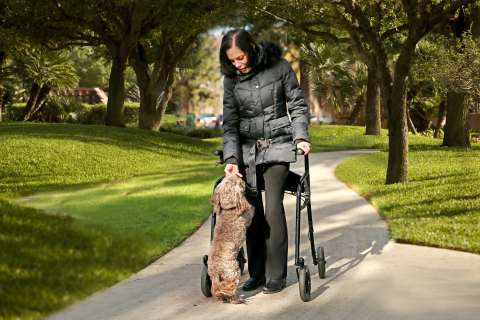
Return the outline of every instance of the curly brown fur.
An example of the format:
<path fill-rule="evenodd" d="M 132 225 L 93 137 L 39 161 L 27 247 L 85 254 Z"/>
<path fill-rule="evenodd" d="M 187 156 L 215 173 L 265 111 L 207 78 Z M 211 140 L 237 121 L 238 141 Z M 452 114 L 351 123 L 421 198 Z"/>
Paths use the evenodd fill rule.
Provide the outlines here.
<path fill-rule="evenodd" d="M 245 240 L 247 228 L 250 226 L 254 213 L 254 208 L 248 202 L 244 196 L 245 186 L 245 182 L 236 176 L 227 176 L 223 180 L 216 188 L 214 194 L 211 199 L 211 203 L 214 211 L 217 215 L 213 241 L 212 241 L 208 263 L 208 272 L 212 282 L 211 292 L 214 297 L 222 301 L 227 299 L 230 303 L 239 304 L 244 300 L 237 298 L 237 287 L 239 283 L 241 275 L 237 255 Z"/>

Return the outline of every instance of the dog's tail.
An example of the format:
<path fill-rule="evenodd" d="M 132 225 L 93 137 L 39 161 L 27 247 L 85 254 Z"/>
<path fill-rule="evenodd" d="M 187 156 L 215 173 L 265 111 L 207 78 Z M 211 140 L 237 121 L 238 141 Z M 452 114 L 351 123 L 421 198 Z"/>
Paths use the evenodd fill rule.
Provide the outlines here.
<path fill-rule="evenodd" d="M 244 300 L 236 297 L 237 291 L 237 284 L 233 281 L 221 280 L 220 276 L 215 276 L 217 277 L 212 278 L 212 286 L 211 288 L 212 296 L 221 301 L 225 299 L 232 303 L 240 303 Z"/>

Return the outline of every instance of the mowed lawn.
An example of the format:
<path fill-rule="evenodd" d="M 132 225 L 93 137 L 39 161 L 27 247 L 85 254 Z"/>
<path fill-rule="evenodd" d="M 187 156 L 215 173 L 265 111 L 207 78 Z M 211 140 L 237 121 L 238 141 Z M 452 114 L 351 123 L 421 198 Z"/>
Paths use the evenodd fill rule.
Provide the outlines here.
<path fill-rule="evenodd" d="M 203 140 L 184 137 L 178 135 L 127 128 L 49 124 L 0 123 L 1 148 L 0 185 L 0 224 L 0 319 L 42 319 L 50 313 L 75 301 L 126 278 L 180 243 L 200 226 L 210 213 L 209 200 L 214 182 L 223 174 L 223 170 L 213 168 L 217 158 L 211 152 L 221 146 L 221 139 Z M 35 203 L 37 197 L 48 200 L 43 203 Z M 37 210 L 43 206 L 48 210 Z"/>
<path fill-rule="evenodd" d="M 361 127 L 337 126 L 310 126 L 312 142 L 317 150 L 342 150 L 356 148 L 368 148 L 385 149 L 380 152 L 353 157 L 343 160 L 335 171 L 336 176 L 364 197 L 377 208 L 388 224 L 393 239 L 398 242 L 417 244 L 480 253 L 480 167 L 477 162 L 480 157 L 480 144 L 474 143 L 470 149 L 462 147 L 441 147 L 442 140 L 409 134 L 409 182 L 390 185 L 385 185 L 388 154 L 388 130 L 383 130 L 381 137 L 367 136 L 363 134 L 365 129 Z"/>
<path fill-rule="evenodd" d="M 213 168 L 217 158 L 211 154 L 213 150 L 221 148 L 221 139 L 201 140 L 165 133 L 144 131 L 132 128 L 46 124 L 0 123 L 0 135 L 3 139 L 0 148 L 0 220 L 0 319 L 42 319 L 52 312 L 129 276 L 176 246 L 197 229 L 210 213 L 209 200 L 214 182 L 223 174 L 223 167 Z M 377 207 L 391 228 L 392 237 L 397 241 L 479 252 L 479 222 L 480 210 L 478 185 L 479 173 L 475 164 L 480 152 L 478 145 L 470 149 L 441 147 L 442 140 L 410 135 L 410 182 L 384 186 L 388 141 L 387 130 L 379 137 L 365 136 L 363 127 L 313 125 L 309 129 L 314 152 L 366 148 L 384 149 L 378 153 L 345 159 L 337 169 L 335 174 Z"/>

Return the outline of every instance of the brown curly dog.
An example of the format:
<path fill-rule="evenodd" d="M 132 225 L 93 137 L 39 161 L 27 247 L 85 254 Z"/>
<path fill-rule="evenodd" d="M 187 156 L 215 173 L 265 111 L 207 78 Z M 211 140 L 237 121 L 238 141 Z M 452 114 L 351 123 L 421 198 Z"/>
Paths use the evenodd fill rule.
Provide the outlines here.
<path fill-rule="evenodd" d="M 221 183 L 216 188 L 214 194 L 210 201 L 213 206 L 213 210 L 217 215 L 213 241 L 212 240 L 208 262 L 208 272 L 212 282 L 211 292 L 214 297 L 221 301 L 225 299 L 234 304 L 242 303 L 242 299 L 237 297 L 237 287 L 239 283 L 241 275 L 237 255 L 245 240 L 246 236 L 246 230 L 250 226 L 254 213 L 254 207 L 250 205 L 244 196 L 245 186 L 245 182 L 234 175 L 225 177 Z"/>

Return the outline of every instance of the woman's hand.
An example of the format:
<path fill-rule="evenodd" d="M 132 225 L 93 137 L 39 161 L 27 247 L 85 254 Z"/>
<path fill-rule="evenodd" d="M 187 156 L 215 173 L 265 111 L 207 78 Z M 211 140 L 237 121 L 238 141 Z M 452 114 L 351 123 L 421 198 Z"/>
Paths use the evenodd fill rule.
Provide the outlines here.
<path fill-rule="evenodd" d="M 235 175 L 241 178 L 243 175 L 239 173 L 239 170 L 238 165 L 229 163 L 231 164 L 226 164 L 224 171 L 226 175 L 226 176 Z"/>
<path fill-rule="evenodd" d="M 311 147 L 310 143 L 303 141 L 305 142 L 301 142 L 297 144 L 297 148 L 303 150 L 305 155 L 307 155 L 311 149 Z"/>

